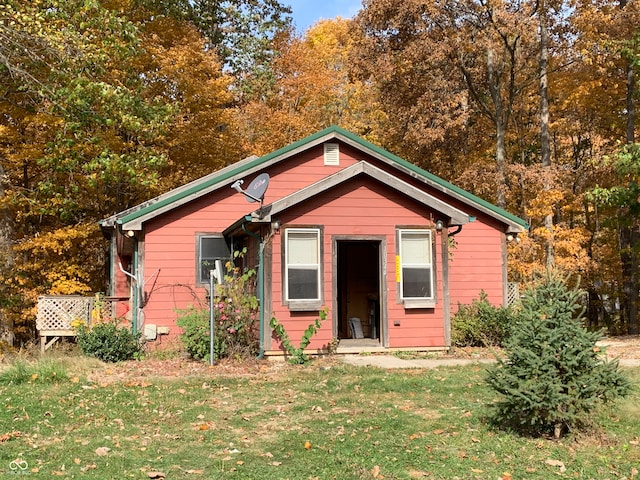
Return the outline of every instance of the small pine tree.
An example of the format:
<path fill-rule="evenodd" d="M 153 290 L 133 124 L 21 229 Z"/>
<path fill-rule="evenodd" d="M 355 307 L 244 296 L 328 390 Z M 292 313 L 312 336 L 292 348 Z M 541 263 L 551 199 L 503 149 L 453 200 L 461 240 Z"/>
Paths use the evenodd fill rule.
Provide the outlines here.
<path fill-rule="evenodd" d="M 559 439 L 566 431 L 581 424 L 598 404 L 608 402 L 629 393 L 630 385 L 628 381 L 619 371 L 617 361 L 608 361 L 595 343 L 602 335 L 598 332 L 590 332 L 583 327 L 583 309 L 579 302 L 580 290 L 568 288 L 564 280 L 555 275 L 549 275 L 538 287 L 527 292 L 522 300 L 521 315 L 505 345 L 506 360 L 501 360 L 488 371 L 487 384 L 502 396 L 496 407 L 495 420 L 530 434 L 552 433 Z"/>

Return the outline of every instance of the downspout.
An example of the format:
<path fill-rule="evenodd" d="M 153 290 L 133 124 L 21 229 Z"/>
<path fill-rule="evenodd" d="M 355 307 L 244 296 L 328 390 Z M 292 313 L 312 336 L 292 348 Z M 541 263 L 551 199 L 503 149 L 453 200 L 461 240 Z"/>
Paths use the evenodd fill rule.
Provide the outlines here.
<path fill-rule="evenodd" d="M 462 225 L 458 225 L 456 229 L 457 230 L 451 231 L 453 232 L 448 232 L 448 237 L 452 237 L 456 235 L 461 232 L 462 228 Z"/>
<path fill-rule="evenodd" d="M 264 341 L 263 337 L 264 333 L 264 275 L 263 267 L 264 259 L 264 248 L 263 237 L 248 230 L 246 227 L 248 221 L 246 217 L 242 224 L 242 230 L 248 235 L 258 240 L 259 241 L 258 262 L 258 271 L 259 317 L 259 352 L 257 358 L 261 360 L 264 356 Z"/>
<path fill-rule="evenodd" d="M 443 282 L 444 283 L 443 287 L 443 305 L 445 328 L 445 343 L 447 348 L 451 348 L 451 322 L 450 309 L 449 260 L 449 240 L 462 231 L 462 225 L 458 225 L 456 229 L 449 232 L 447 227 L 447 235 L 441 235 L 441 255 Z"/>
<path fill-rule="evenodd" d="M 134 336 L 138 334 L 138 316 L 139 294 L 140 284 L 138 276 L 139 266 L 139 262 L 138 241 L 136 237 L 133 237 L 134 245 L 134 249 L 133 270 L 135 273 L 135 286 L 133 296 L 132 328 Z"/>

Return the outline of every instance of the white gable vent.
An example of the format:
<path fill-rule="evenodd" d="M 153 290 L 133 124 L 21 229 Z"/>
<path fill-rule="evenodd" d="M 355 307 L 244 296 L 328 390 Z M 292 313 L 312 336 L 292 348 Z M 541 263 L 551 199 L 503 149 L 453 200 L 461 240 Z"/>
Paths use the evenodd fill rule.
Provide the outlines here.
<path fill-rule="evenodd" d="M 324 165 L 339 166 L 339 144 L 335 143 L 324 143 Z"/>

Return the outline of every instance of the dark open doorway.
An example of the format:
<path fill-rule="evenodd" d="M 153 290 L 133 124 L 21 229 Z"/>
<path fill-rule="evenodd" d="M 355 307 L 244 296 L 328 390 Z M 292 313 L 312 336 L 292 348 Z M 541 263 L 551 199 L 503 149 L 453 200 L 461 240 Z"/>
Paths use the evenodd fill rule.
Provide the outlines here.
<path fill-rule="evenodd" d="M 379 342 L 381 337 L 380 306 L 380 250 L 381 242 L 376 240 L 339 240 L 337 244 L 337 294 L 338 316 L 337 334 L 339 339 L 373 339 Z"/>

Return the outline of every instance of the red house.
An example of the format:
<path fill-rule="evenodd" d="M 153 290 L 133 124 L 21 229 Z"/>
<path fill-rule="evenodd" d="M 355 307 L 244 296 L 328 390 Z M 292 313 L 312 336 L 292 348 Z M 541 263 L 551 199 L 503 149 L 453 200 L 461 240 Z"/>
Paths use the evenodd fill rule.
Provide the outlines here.
<path fill-rule="evenodd" d="M 527 227 L 524 221 L 479 198 L 338 127 L 331 127 L 265 156 L 246 159 L 100 222 L 102 229 L 111 242 L 111 285 L 109 295 L 119 299 L 135 327 L 160 343 L 181 333 L 176 325 L 177 311 L 197 302 L 206 303 L 209 261 L 225 257 L 245 246 L 250 250 L 248 262 L 258 270 L 261 305 L 261 352 L 269 356 L 283 353 L 269 326 L 272 315 L 283 324 L 295 344 L 323 307 L 328 309 L 329 315 L 309 347 L 318 352 L 339 339 L 338 352 L 434 349 L 450 346 L 450 318 L 458 303 L 468 304 L 484 290 L 493 304 L 505 304 L 507 296 L 506 243 Z"/>

